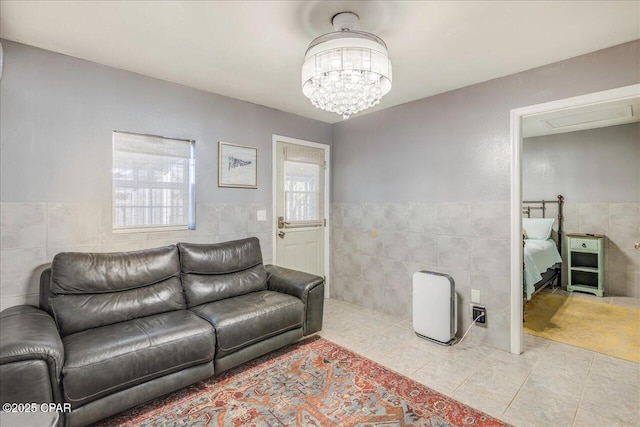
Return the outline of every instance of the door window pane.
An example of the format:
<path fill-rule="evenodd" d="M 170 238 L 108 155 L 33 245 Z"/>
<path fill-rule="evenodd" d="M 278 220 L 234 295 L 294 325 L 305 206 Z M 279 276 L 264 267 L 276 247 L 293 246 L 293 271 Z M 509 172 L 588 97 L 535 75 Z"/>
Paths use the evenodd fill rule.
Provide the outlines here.
<path fill-rule="evenodd" d="M 285 161 L 285 220 L 291 224 L 308 222 L 321 220 L 320 213 L 320 165 L 290 161 Z"/>

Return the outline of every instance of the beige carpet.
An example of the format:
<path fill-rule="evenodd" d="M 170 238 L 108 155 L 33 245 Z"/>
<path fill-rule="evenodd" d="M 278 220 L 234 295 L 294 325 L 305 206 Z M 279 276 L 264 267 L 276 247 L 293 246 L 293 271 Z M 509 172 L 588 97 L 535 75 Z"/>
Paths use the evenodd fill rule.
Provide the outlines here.
<path fill-rule="evenodd" d="M 558 342 L 564 343 L 635 362 L 640 364 L 640 308 L 624 307 L 579 298 L 553 294 L 548 292 L 540 292 L 534 296 L 525 308 L 524 332 Z"/>

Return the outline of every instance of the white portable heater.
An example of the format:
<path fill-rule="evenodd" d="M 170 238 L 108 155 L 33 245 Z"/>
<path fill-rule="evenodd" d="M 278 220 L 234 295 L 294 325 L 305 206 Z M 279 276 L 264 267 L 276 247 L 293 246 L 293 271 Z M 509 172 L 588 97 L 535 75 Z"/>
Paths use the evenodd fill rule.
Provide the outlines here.
<path fill-rule="evenodd" d="M 443 345 L 451 345 L 455 343 L 455 336 L 457 332 L 457 301 L 454 280 L 450 275 L 427 271 L 420 271 L 413 274 L 413 328 L 417 335 L 421 337 Z"/>

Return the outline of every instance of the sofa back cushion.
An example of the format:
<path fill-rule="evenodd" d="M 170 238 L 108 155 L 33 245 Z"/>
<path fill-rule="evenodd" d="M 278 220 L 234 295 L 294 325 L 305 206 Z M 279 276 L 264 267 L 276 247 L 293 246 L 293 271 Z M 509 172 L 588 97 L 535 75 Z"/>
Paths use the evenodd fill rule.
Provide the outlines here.
<path fill-rule="evenodd" d="M 206 303 L 267 289 L 267 273 L 262 261 L 262 257 L 258 239 L 254 237 L 245 239 L 215 244 L 199 244 L 179 243 L 182 277 L 187 306 L 191 307 Z"/>
<path fill-rule="evenodd" d="M 180 278 L 179 252 L 175 245 L 140 251 L 117 253 L 61 253 L 55 256 L 51 268 L 51 279 L 49 291 L 49 304 L 62 335 L 66 335 L 92 328 L 156 314 L 186 308 Z"/>

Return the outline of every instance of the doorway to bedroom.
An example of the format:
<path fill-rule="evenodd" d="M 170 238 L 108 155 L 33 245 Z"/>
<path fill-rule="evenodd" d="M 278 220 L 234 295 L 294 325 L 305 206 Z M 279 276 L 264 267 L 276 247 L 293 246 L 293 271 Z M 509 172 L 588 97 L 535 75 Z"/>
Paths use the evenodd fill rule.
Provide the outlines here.
<path fill-rule="evenodd" d="M 640 359 L 640 298 L 640 85 L 555 102 L 512 111 L 512 141 L 513 154 L 512 186 L 512 352 L 521 353 L 523 333 L 545 338 L 639 363 Z"/>

